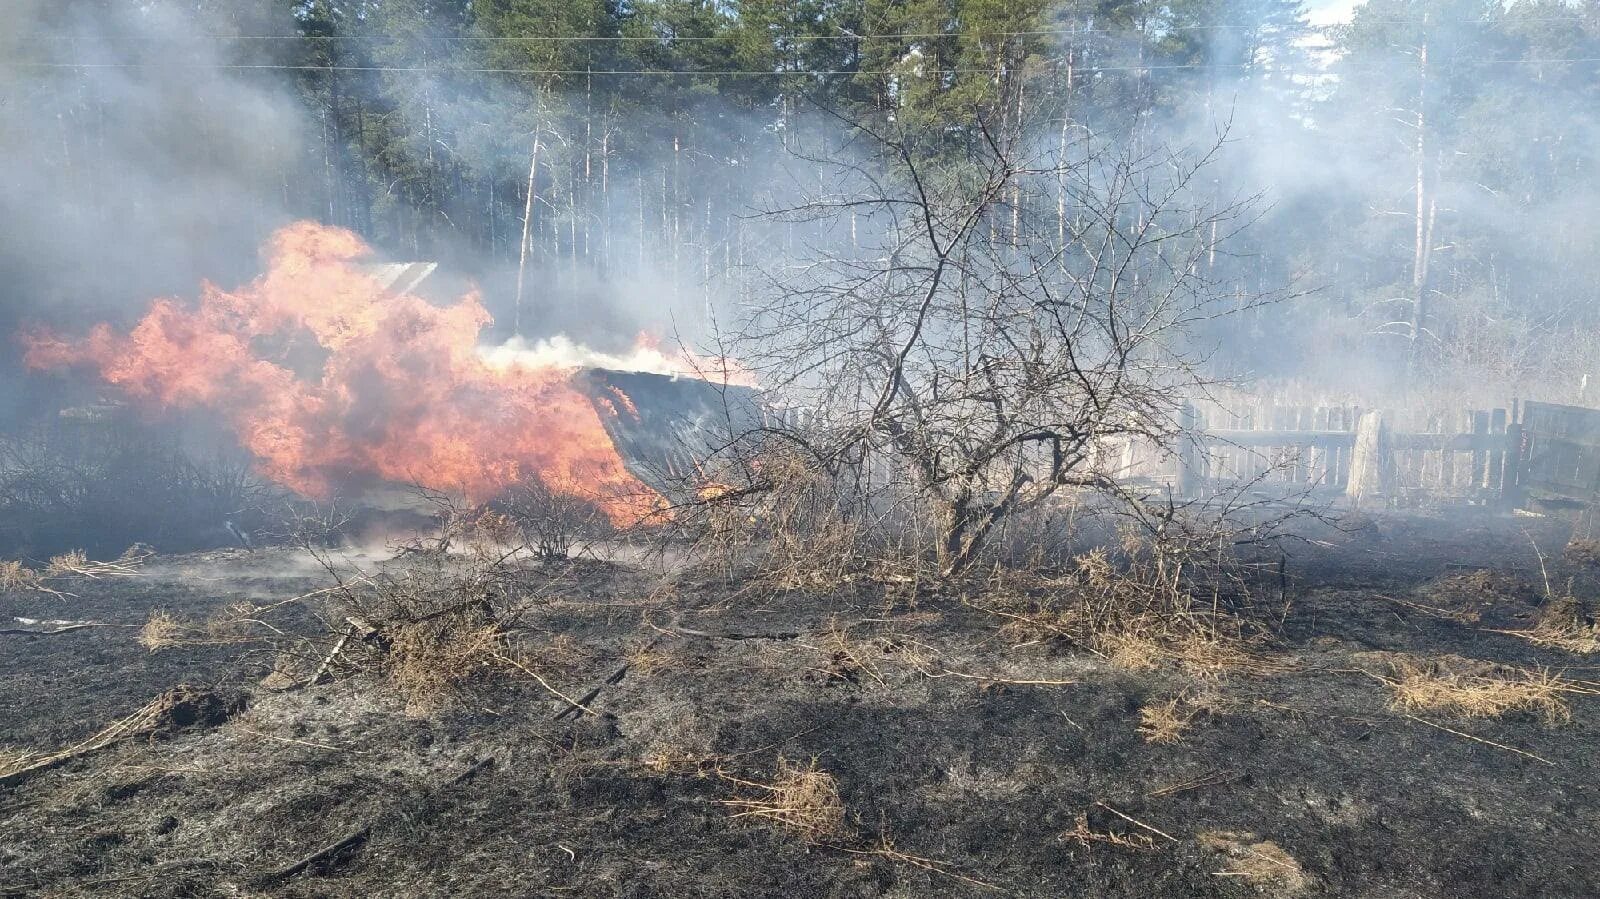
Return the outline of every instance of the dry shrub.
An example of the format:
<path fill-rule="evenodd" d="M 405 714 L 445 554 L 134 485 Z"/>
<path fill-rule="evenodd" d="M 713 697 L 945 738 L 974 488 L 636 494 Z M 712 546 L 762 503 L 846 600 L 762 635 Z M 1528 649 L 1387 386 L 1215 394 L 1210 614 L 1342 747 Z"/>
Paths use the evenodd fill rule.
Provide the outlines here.
<path fill-rule="evenodd" d="M 760 474 L 767 487 L 755 515 L 767 540 L 766 576 L 778 586 L 789 589 L 831 589 L 848 582 L 864 563 L 862 525 L 845 508 L 839 483 L 797 453 L 766 453 L 759 461 Z"/>
<path fill-rule="evenodd" d="M 1248 832 L 1208 831 L 1199 834 L 1197 838 L 1201 846 L 1225 857 L 1229 861 L 1228 870 L 1216 872 L 1220 876 L 1241 878 L 1260 889 L 1277 896 L 1295 896 L 1313 887 L 1313 880 L 1292 856 L 1275 843 Z"/>
<path fill-rule="evenodd" d="M 464 685 L 481 674 L 500 668 L 503 657 L 504 632 L 494 623 L 472 623 L 440 619 L 397 626 L 386 632 L 389 642 L 378 669 L 384 678 L 405 696 L 410 710 L 420 713 L 433 711 L 457 694 Z"/>
<path fill-rule="evenodd" d="M 1400 657 L 1391 662 L 1392 677 L 1382 678 L 1392 691 L 1391 706 L 1401 710 L 1439 712 L 1470 718 L 1496 718 L 1511 713 L 1524 711 L 1541 715 L 1548 723 L 1563 723 L 1571 719 L 1570 709 L 1563 696 L 1572 686 L 1568 681 L 1545 670 L 1521 669 L 1447 656 L 1428 660 Z"/>
<path fill-rule="evenodd" d="M 795 765 L 780 757 L 772 782 L 764 783 L 740 779 L 718 772 L 721 776 L 749 794 L 723 802 L 734 810 L 732 818 L 755 818 L 796 834 L 808 843 L 818 844 L 846 836 L 845 811 L 834 776 L 819 769 L 814 757 L 807 766 Z"/>
<path fill-rule="evenodd" d="M 498 542 L 523 545 L 539 559 L 550 560 L 566 559 L 575 543 L 584 535 L 598 533 L 605 519 L 595 504 L 581 496 L 580 491 L 554 489 L 537 478 L 519 484 L 497 503 L 501 511 L 485 514 L 477 525 L 488 529 Z"/>
<path fill-rule="evenodd" d="M 1179 742 L 1192 721 L 1199 714 L 1199 710 L 1191 705 L 1185 697 L 1179 696 L 1166 701 L 1146 704 L 1139 711 L 1140 721 L 1138 732 L 1148 743 L 1165 745 Z"/>
<path fill-rule="evenodd" d="M 895 583 L 912 580 L 923 563 L 903 509 L 893 512 L 892 490 L 866 486 L 860 471 L 845 465 L 839 472 L 825 468 L 817 459 L 796 449 L 770 446 L 749 455 L 743 474 L 733 479 L 744 486 L 706 485 L 699 490 L 699 500 L 683 512 L 681 523 L 695 528 L 695 553 L 732 574 L 740 560 L 755 561 L 760 581 L 779 590 L 826 591 L 867 580 Z"/>

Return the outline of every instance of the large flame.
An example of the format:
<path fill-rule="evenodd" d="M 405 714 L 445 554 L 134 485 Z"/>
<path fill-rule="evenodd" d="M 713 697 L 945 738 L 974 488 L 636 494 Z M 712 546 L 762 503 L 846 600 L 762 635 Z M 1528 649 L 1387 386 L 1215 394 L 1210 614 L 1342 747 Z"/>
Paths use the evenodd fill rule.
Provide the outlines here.
<path fill-rule="evenodd" d="M 412 295 L 391 295 L 356 263 L 370 252 L 357 234 L 304 221 L 274 233 L 267 246 L 266 274 L 233 292 L 204 283 L 197 306 L 161 298 L 127 335 L 100 324 L 82 341 L 42 332 L 24 334 L 27 365 L 39 369 L 88 364 L 132 397 L 164 408 L 213 410 L 223 417 L 266 476 L 306 496 L 326 496 L 342 478 L 365 475 L 462 492 L 475 499 L 490 499 L 510 486 L 537 476 L 552 489 L 595 500 L 615 524 L 630 523 L 655 510 L 660 500 L 625 470 L 594 405 L 572 385 L 572 368 L 494 365 L 479 352 L 476 338 L 491 319 L 474 293 L 441 308 Z"/>

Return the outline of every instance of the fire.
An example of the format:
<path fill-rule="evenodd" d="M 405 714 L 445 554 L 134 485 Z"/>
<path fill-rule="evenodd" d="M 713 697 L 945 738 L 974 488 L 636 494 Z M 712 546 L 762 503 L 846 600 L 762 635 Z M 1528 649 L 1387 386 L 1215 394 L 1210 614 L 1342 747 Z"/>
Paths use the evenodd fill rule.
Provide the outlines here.
<path fill-rule="evenodd" d="M 26 364 L 37 370 L 84 364 L 134 399 L 160 408 L 209 410 L 221 415 L 265 476 L 309 497 L 327 496 L 338 482 L 352 476 L 372 476 L 461 492 L 477 500 L 490 499 L 512 485 L 536 477 L 554 490 L 591 499 L 617 524 L 629 524 L 658 509 L 661 500 L 625 470 L 593 403 L 573 385 L 571 367 L 493 366 L 478 350 L 477 337 L 491 319 L 473 292 L 442 308 L 413 295 L 391 295 L 356 263 L 371 252 L 358 236 L 346 230 L 301 221 L 274 233 L 266 247 L 265 274 L 233 292 L 203 283 L 197 305 L 160 298 L 130 332 L 122 335 L 103 323 L 80 341 L 41 331 L 23 335 Z"/>

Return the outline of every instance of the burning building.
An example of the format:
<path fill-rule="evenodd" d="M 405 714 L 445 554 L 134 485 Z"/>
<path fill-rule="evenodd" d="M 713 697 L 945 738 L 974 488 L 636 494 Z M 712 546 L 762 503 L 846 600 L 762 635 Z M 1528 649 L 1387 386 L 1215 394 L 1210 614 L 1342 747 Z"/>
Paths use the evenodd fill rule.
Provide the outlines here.
<path fill-rule="evenodd" d="M 203 283 L 197 302 L 159 298 L 126 333 L 103 324 L 81 337 L 34 330 L 23 335 L 27 364 L 33 369 L 88 368 L 136 407 L 159 412 L 192 412 L 215 418 L 255 460 L 258 474 L 300 495 L 315 498 L 378 482 L 412 483 L 485 501 L 528 481 L 592 502 L 617 526 L 653 516 L 692 489 L 705 458 L 732 436 L 760 424 L 754 389 L 695 378 L 696 365 L 686 362 L 681 372 L 629 372 L 549 363 L 525 354 L 489 354 L 478 341 L 491 319 L 474 291 L 441 305 L 418 296 L 417 289 L 435 268 L 432 263 L 372 264 L 368 247 L 350 231 L 302 221 L 276 232 L 265 246 L 265 273 L 233 291 Z"/>

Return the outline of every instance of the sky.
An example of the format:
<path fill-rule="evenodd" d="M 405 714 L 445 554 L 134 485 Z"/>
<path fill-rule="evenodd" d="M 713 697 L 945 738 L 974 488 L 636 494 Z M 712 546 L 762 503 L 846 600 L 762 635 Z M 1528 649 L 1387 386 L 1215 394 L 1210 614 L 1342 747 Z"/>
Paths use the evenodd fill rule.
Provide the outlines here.
<path fill-rule="evenodd" d="M 1346 23 L 1350 21 L 1354 8 L 1360 4 L 1360 0 L 1311 0 L 1306 5 L 1310 24 L 1317 26 Z"/>

